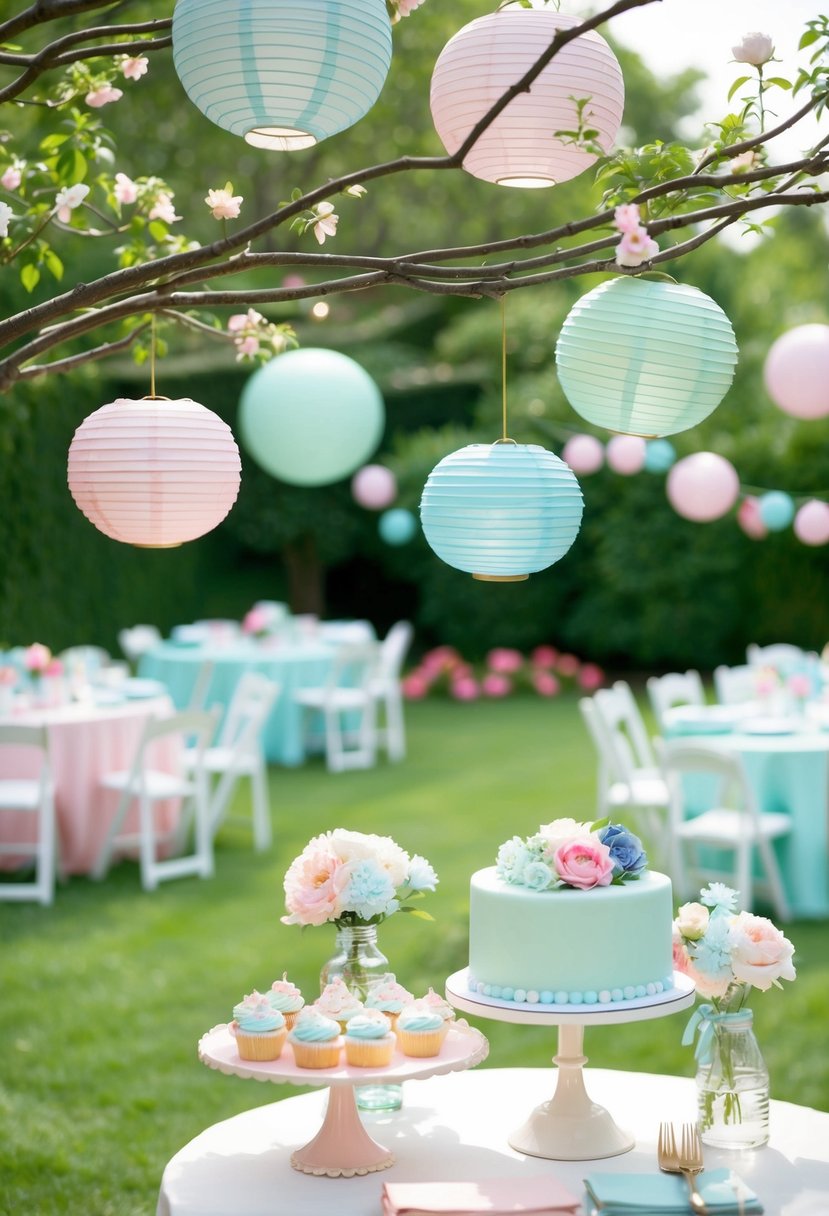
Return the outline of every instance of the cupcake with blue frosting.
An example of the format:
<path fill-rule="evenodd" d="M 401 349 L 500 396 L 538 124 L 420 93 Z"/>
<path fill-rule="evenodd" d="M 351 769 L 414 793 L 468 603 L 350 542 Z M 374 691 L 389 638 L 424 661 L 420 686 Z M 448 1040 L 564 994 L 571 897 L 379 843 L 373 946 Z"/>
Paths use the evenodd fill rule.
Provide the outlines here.
<path fill-rule="evenodd" d="M 273 982 L 271 988 L 267 994 L 271 1006 L 282 1014 L 288 1029 L 292 1029 L 298 1015 L 304 1006 L 305 1002 L 301 992 L 294 984 L 287 980 L 287 973 L 283 973 L 282 979 Z"/>
<path fill-rule="evenodd" d="M 272 1008 L 267 996 L 254 991 L 233 1008 L 233 1020 L 228 1028 L 235 1037 L 240 1058 L 251 1061 L 272 1061 L 280 1057 L 287 1035 L 287 1030 L 284 1017 L 279 1011 Z"/>
<path fill-rule="evenodd" d="M 350 992 L 342 978 L 338 976 L 324 988 L 319 998 L 314 1002 L 313 1007 L 319 1012 L 337 1022 L 341 1030 L 345 1030 L 350 1019 L 364 1010 L 362 1002 Z"/>
<path fill-rule="evenodd" d="M 311 1006 L 302 1010 L 288 1036 L 292 1047 L 296 1065 L 302 1068 L 317 1069 L 338 1067 L 343 1042 L 338 1022 Z"/>
<path fill-rule="evenodd" d="M 430 1057 L 438 1055 L 446 1033 L 444 1021 L 440 1014 L 434 1010 L 412 1003 L 402 1010 L 397 1020 L 397 1039 L 403 1054 L 410 1057 Z"/>
<path fill-rule="evenodd" d="M 396 1043 L 395 1035 L 390 1029 L 387 1017 L 379 1010 L 366 1009 L 363 1013 L 356 1015 L 349 1020 L 344 1037 L 346 1063 L 359 1067 L 384 1067 L 390 1064 Z"/>
<path fill-rule="evenodd" d="M 365 1002 L 366 1009 L 378 1010 L 386 1016 L 390 1029 L 395 1030 L 397 1018 L 403 1008 L 414 1001 L 413 995 L 397 982 L 394 973 L 387 973 L 370 991 Z"/>

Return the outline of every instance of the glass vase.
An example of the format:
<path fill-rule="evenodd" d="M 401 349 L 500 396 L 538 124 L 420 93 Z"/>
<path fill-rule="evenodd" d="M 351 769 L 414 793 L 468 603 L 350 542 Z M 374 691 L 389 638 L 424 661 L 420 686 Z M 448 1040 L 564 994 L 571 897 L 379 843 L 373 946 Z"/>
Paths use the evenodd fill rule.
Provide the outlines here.
<path fill-rule="evenodd" d="M 341 978 L 350 992 L 364 1002 L 374 987 L 380 984 L 390 971 L 389 961 L 377 945 L 378 925 L 355 925 L 351 926 L 337 926 L 335 953 L 321 969 L 320 978 L 321 990 L 336 978 Z M 402 1107 L 402 1084 L 373 1084 L 355 1087 L 357 1106 L 363 1110 L 392 1111 Z"/>
<path fill-rule="evenodd" d="M 769 1141 L 769 1075 L 753 1030 L 751 1009 L 742 1009 L 738 1011 L 713 1012 L 705 1051 L 701 1055 L 696 1081 L 697 1085 L 699 1127 L 703 1143 L 715 1147 L 741 1150 L 760 1147 Z"/>

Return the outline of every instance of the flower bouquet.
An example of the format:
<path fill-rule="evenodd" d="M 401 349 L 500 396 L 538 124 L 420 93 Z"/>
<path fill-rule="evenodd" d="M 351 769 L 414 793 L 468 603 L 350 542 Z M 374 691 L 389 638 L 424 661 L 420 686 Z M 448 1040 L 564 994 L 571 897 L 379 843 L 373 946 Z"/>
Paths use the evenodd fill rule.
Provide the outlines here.
<path fill-rule="evenodd" d="M 606 819 L 591 824 L 578 822 L 571 818 L 562 818 L 540 826 L 536 834 L 526 839 L 515 836 L 500 847 L 496 863 L 496 872 L 503 881 L 538 891 L 562 888 L 592 889 L 613 884 L 618 885 L 638 879 L 647 866 L 647 858 L 640 840 L 624 826 L 612 824 Z"/>
<path fill-rule="evenodd" d="M 753 987 L 762 991 L 781 986 L 780 979 L 794 981 L 793 945 L 768 919 L 737 909 L 737 892 L 722 883 L 713 883 L 702 890 L 699 901 L 680 906 L 673 928 L 674 967 L 688 976 L 706 1002 L 695 1009 L 682 1040 L 688 1046 L 698 1034 L 696 1049 L 700 1131 L 706 1144 L 738 1148 L 756 1147 L 768 1141 L 768 1074 L 753 1033 L 751 1010 L 746 1007 Z"/>

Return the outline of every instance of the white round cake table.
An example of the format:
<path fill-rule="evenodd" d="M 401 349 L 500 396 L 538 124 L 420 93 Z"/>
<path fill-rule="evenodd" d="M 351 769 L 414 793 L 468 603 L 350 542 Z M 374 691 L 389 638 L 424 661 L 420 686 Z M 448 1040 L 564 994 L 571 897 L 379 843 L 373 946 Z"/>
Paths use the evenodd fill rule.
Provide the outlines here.
<path fill-rule="evenodd" d="M 687 976 L 675 972 L 673 989 L 653 995 L 609 1004 L 585 1005 L 528 1004 L 486 997 L 470 990 L 468 968 L 451 975 L 446 982 L 446 996 L 453 1006 L 477 1017 L 517 1024 L 558 1026 L 558 1049 L 553 1061 L 557 1068 L 557 1082 L 552 1098 L 535 1107 L 525 1121 L 507 1138 L 511 1147 L 532 1156 L 564 1161 L 590 1160 L 620 1155 L 634 1148 L 636 1139 L 617 1125 L 609 1111 L 591 1100 L 585 1088 L 583 1042 L 585 1027 L 659 1018 L 687 1009 L 695 1000 L 694 986 Z"/>
<path fill-rule="evenodd" d="M 258 1081 L 331 1088 L 321 1128 L 311 1140 L 291 1154 L 290 1164 L 300 1172 L 331 1177 L 351 1177 L 383 1170 L 394 1164 L 395 1155 L 373 1139 L 366 1130 L 358 1113 L 354 1091 L 356 1085 L 394 1083 L 472 1068 L 487 1058 L 489 1047 L 487 1039 L 463 1020 L 452 1024 L 438 1056 L 419 1058 L 405 1056 L 396 1047 L 389 1067 L 374 1069 L 343 1064 L 335 1068 L 315 1070 L 297 1066 L 287 1045 L 279 1059 L 266 1062 L 242 1060 L 239 1056 L 236 1040 L 226 1024 L 220 1024 L 203 1036 L 198 1045 L 199 1059 L 208 1066 L 224 1073 Z"/>

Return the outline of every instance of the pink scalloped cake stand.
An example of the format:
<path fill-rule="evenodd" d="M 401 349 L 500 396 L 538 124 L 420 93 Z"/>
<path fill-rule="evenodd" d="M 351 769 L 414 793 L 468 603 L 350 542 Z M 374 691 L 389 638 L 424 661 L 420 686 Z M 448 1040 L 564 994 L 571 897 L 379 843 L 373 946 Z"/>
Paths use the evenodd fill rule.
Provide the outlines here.
<path fill-rule="evenodd" d="M 553 1097 L 535 1108 L 523 1123 L 508 1137 L 511 1147 L 532 1156 L 555 1160 L 593 1160 L 622 1154 L 634 1148 L 635 1139 L 617 1125 L 608 1111 L 590 1099 L 585 1087 L 583 1069 L 588 1060 L 583 1053 L 584 1027 L 592 1025 L 605 1025 L 659 1018 L 688 1008 L 695 1000 L 694 986 L 687 976 L 674 972 L 674 989 L 651 996 L 607 1004 L 585 1005 L 527 1004 L 486 997 L 469 989 L 469 968 L 452 974 L 446 981 L 446 996 L 452 1005 L 465 1012 L 482 1018 L 519 1024 L 558 1026 L 558 1052 L 552 1060 L 557 1067 L 557 1081 Z"/>
<path fill-rule="evenodd" d="M 354 1092 L 355 1085 L 394 1083 L 472 1068 L 487 1058 L 489 1043 L 482 1033 L 460 1020 L 452 1024 L 438 1056 L 423 1059 L 404 1056 L 397 1048 L 388 1067 L 374 1070 L 342 1064 L 336 1068 L 315 1070 L 297 1067 L 288 1043 L 279 1060 L 268 1062 L 245 1061 L 239 1057 L 235 1039 L 225 1024 L 218 1025 L 203 1036 L 198 1045 L 198 1058 L 208 1066 L 226 1074 L 260 1081 L 308 1086 L 330 1087 L 329 1101 L 321 1128 L 311 1141 L 291 1154 L 291 1165 L 298 1171 L 319 1176 L 348 1177 L 383 1170 L 394 1164 L 394 1155 L 369 1135 L 359 1117 Z"/>

